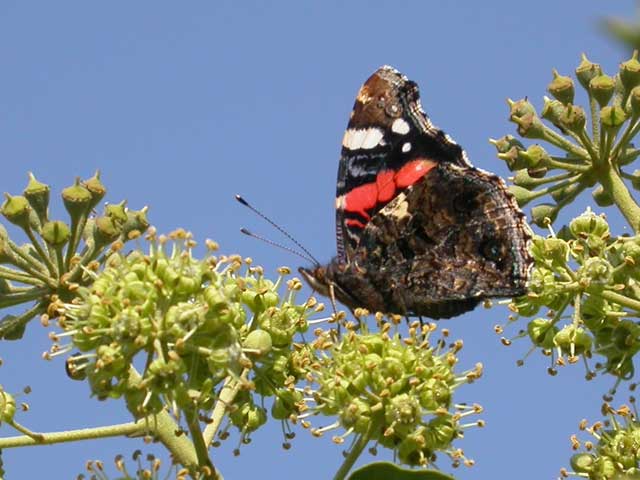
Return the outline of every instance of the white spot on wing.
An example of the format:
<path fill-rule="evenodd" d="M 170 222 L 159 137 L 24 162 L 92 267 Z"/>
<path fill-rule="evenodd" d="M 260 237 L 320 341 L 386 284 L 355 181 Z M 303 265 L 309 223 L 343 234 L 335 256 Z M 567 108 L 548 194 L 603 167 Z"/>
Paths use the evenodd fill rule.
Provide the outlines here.
<path fill-rule="evenodd" d="M 346 129 L 342 142 L 342 146 L 350 150 L 367 149 L 371 149 L 384 144 L 383 137 L 383 132 L 377 128 L 370 128 L 366 129 Z"/>
<path fill-rule="evenodd" d="M 409 125 L 404 119 L 400 118 L 397 118 L 393 123 L 391 128 L 393 132 L 399 134 L 403 135 L 407 134 L 410 130 L 410 126 Z"/>
<path fill-rule="evenodd" d="M 410 142 L 407 142 L 403 144 L 402 148 L 402 152 L 405 153 L 409 152 L 410 151 L 412 147 Z"/>

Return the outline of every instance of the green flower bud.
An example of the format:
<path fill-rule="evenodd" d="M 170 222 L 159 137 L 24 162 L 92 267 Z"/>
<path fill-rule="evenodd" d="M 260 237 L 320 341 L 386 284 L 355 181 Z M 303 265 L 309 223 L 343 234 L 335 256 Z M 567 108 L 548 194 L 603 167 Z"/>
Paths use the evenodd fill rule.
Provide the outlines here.
<path fill-rule="evenodd" d="M 558 128 L 564 133 L 564 127 L 561 123 L 560 119 L 566 115 L 566 111 L 568 107 L 561 102 L 557 100 L 552 100 L 545 96 L 544 99 L 544 105 L 541 114 L 542 118 L 549 121 Z"/>
<path fill-rule="evenodd" d="M 98 204 L 106 194 L 106 188 L 103 184 L 100 179 L 100 172 L 97 170 L 94 176 L 82 182 L 82 185 L 91 193 L 92 199 L 90 206 L 90 210 L 91 209 L 98 205 Z"/>
<path fill-rule="evenodd" d="M 536 193 L 524 188 L 517 185 L 513 185 L 508 187 L 509 192 L 514 195 L 519 206 L 522 207 L 537 197 Z"/>
<path fill-rule="evenodd" d="M 602 285 L 606 285 L 612 281 L 613 268 L 609 262 L 603 258 L 597 257 L 592 257 L 585 260 L 584 264 L 579 269 L 577 273 L 581 282 L 587 285 L 594 283 Z"/>
<path fill-rule="evenodd" d="M 542 254 L 540 257 L 551 261 L 553 266 L 565 267 L 569 257 L 569 244 L 565 241 L 558 238 L 551 237 L 549 238 L 545 238 L 542 243 Z"/>
<path fill-rule="evenodd" d="M 529 322 L 527 326 L 527 332 L 533 344 L 537 347 L 545 349 L 549 349 L 553 348 L 554 344 L 553 340 L 558 332 L 558 329 L 550 319 L 541 318 L 537 318 Z"/>
<path fill-rule="evenodd" d="M 610 234 L 609 226 L 603 215 L 597 215 L 588 208 L 585 212 L 571 221 L 569 225 L 570 230 L 575 238 L 586 238 L 591 235 L 601 238 L 608 238 Z"/>
<path fill-rule="evenodd" d="M 59 221 L 47 221 L 42 228 L 42 238 L 50 245 L 56 247 L 60 247 L 64 245 L 69 241 L 70 235 L 70 230 L 66 223 Z"/>
<path fill-rule="evenodd" d="M 588 90 L 591 95 L 598 103 L 601 108 L 608 104 L 615 91 L 615 82 L 613 78 L 607 75 L 600 75 L 595 77 L 590 81 Z"/>
<path fill-rule="evenodd" d="M 554 222 L 557 217 L 558 211 L 559 210 L 557 205 L 544 203 L 536 206 L 532 208 L 531 213 L 532 222 L 536 225 L 540 227 L 545 227 Z"/>
<path fill-rule="evenodd" d="M 601 109 L 600 118 L 601 124 L 604 129 L 611 131 L 615 133 L 623 125 L 627 118 L 625 113 L 622 107 L 617 105 L 613 106 L 606 106 Z"/>
<path fill-rule="evenodd" d="M 582 107 L 573 105 L 568 105 L 559 119 L 560 125 L 570 131 L 579 134 L 584 130 L 586 123 L 586 113 Z"/>
<path fill-rule="evenodd" d="M 529 175 L 527 169 L 521 169 L 516 172 L 516 174 L 513 179 L 513 183 L 518 186 L 524 188 L 528 190 L 534 188 L 540 184 L 538 180 Z"/>
<path fill-rule="evenodd" d="M 576 76 L 583 88 L 588 90 L 590 82 L 593 78 L 603 73 L 599 64 L 595 64 L 589 61 L 585 54 L 583 52 L 581 62 L 575 71 Z"/>
<path fill-rule="evenodd" d="M 120 224 L 124 224 L 128 219 L 126 205 L 126 201 L 122 201 L 121 203 L 115 204 L 109 204 L 105 206 L 104 212 L 105 216 L 110 218 L 116 223 Z"/>
<path fill-rule="evenodd" d="M 101 246 L 106 245 L 116 240 L 122 231 L 122 226 L 112 220 L 114 219 L 107 217 L 99 217 L 95 219 L 94 230 L 94 241 L 97 246 Z"/>
<path fill-rule="evenodd" d="M 512 122 L 516 118 L 521 118 L 527 115 L 532 115 L 536 116 L 535 108 L 526 98 L 517 101 L 513 101 L 509 99 L 507 101 L 510 108 L 510 119 Z"/>
<path fill-rule="evenodd" d="M 514 147 L 520 150 L 524 150 L 524 145 L 515 137 L 511 135 L 507 135 L 496 140 L 494 139 L 489 139 L 490 143 L 494 145 L 499 153 L 506 153 Z"/>
<path fill-rule="evenodd" d="M 3 422 L 12 422 L 14 418 L 16 411 L 16 402 L 14 396 L 3 390 L 0 390 L 0 424 Z"/>
<path fill-rule="evenodd" d="M 127 210 L 127 220 L 123 229 L 123 234 L 125 241 L 136 237 L 145 232 L 149 228 L 150 224 L 147 218 L 148 207 L 144 207 L 140 210 Z"/>
<path fill-rule="evenodd" d="M 534 144 L 529 147 L 526 151 L 519 152 L 519 156 L 524 160 L 524 168 L 534 168 L 538 166 L 544 166 L 546 162 L 550 159 L 550 157 L 546 150 L 538 144 Z"/>
<path fill-rule="evenodd" d="M 594 454 L 583 453 L 579 453 L 572 456 L 570 460 L 570 464 L 572 469 L 577 473 L 584 473 L 588 474 L 592 471 L 595 459 Z"/>
<path fill-rule="evenodd" d="M 10 222 L 23 228 L 30 228 L 30 221 L 29 216 L 31 209 L 27 199 L 22 196 L 12 196 L 5 192 L 5 201 L 0 209 L 0 211 L 5 218 Z"/>
<path fill-rule="evenodd" d="M 611 337 L 611 339 L 616 347 L 621 351 L 633 351 L 634 353 L 638 350 L 640 338 L 640 325 L 638 325 L 634 322 L 630 320 L 622 320 L 619 325 L 616 326 Z"/>
<path fill-rule="evenodd" d="M 498 158 L 506 162 L 508 169 L 512 171 L 520 170 L 526 168 L 526 162 L 520 154 L 524 151 L 517 147 L 513 147 L 505 153 L 498 153 Z"/>
<path fill-rule="evenodd" d="M 512 117 L 511 120 L 518 125 L 517 132 L 525 138 L 536 139 L 540 139 L 544 138 L 544 126 L 539 117 L 534 114 L 528 114 L 521 117 Z"/>
<path fill-rule="evenodd" d="M 551 95 L 564 104 L 571 104 L 573 101 L 575 92 L 573 80 L 567 76 L 561 76 L 554 68 L 553 73 L 553 80 L 548 86 L 548 90 Z"/>
<path fill-rule="evenodd" d="M 243 345 L 244 348 L 258 351 L 257 355 L 262 355 L 266 354 L 271 351 L 272 347 L 272 342 L 271 335 L 267 332 L 261 329 L 257 329 L 250 332 L 245 339 Z"/>
<path fill-rule="evenodd" d="M 576 356 L 590 351 L 592 344 L 592 338 L 583 328 L 572 325 L 567 325 L 556 334 L 553 339 L 554 345 L 558 347 L 566 354 L 572 356 Z"/>
<path fill-rule="evenodd" d="M 29 171 L 29 182 L 23 193 L 30 205 L 37 215 L 42 224 L 46 221 L 48 213 L 48 207 L 50 195 L 50 188 L 49 186 L 38 181 L 33 174 Z"/>
<path fill-rule="evenodd" d="M 537 179 L 541 179 L 545 177 L 548 172 L 548 168 L 543 166 L 538 166 L 540 167 L 532 168 L 528 168 L 527 171 L 528 175 L 532 178 Z"/>
<path fill-rule="evenodd" d="M 66 188 L 62 191 L 62 196 L 65 207 L 73 221 L 77 221 L 83 215 L 87 213 L 90 209 L 92 204 L 93 198 L 91 193 L 88 189 L 81 185 L 79 177 L 77 178 L 74 185 Z"/>
<path fill-rule="evenodd" d="M 629 96 L 629 103 L 631 108 L 632 114 L 635 118 L 640 116 L 640 85 L 632 89 Z"/>
<path fill-rule="evenodd" d="M 625 89 L 629 91 L 640 83 L 640 63 L 638 60 L 638 52 L 636 49 L 632 55 L 631 59 L 621 64 L 619 72 L 621 82 Z"/>
<path fill-rule="evenodd" d="M 614 201 L 610 193 L 604 189 L 602 185 L 600 185 L 592 191 L 592 195 L 596 204 L 602 207 L 611 206 L 614 202 Z"/>

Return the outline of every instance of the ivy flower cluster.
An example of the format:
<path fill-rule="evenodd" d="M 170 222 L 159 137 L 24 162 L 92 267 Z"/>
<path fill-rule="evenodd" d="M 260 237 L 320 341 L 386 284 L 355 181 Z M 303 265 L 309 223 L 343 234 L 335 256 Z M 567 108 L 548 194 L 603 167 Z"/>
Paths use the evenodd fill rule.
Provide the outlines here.
<path fill-rule="evenodd" d="M 541 143 L 526 146 L 511 134 L 492 141 L 498 151 L 498 155 L 515 174 L 511 189 L 521 206 L 545 197 L 551 200 L 536 204 L 531 211 L 532 222 L 541 227 L 555 221 L 561 209 L 572 202 L 580 193 L 589 188 L 596 203 L 601 206 L 616 205 L 635 231 L 640 227 L 640 208 L 630 195 L 622 179 L 629 180 L 634 189 L 640 188 L 640 169 L 630 173 L 625 170 L 640 154 L 631 142 L 640 130 L 640 63 L 637 58 L 638 53 L 634 52 L 632 58 L 621 64 L 618 73 L 613 77 L 604 73 L 600 65 L 590 62 L 585 55 L 575 71 L 576 78 L 588 97 L 588 111 L 575 103 L 575 83 L 571 77 L 560 75 L 557 71 L 547 89 L 553 98 L 544 97 L 544 105 L 540 115 L 528 100 L 509 101 L 511 121 L 517 125 L 517 134 L 526 139 L 539 140 L 551 147 L 551 153 Z"/>
<path fill-rule="evenodd" d="M 599 421 L 589 425 L 587 420 L 581 420 L 579 427 L 580 431 L 588 433 L 592 438 L 581 442 L 576 434 L 570 437 L 573 451 L 583 450 L 570 457 L 571 470 L 565 468 L 561 469 L 561 478 L 567 478 L 572 476 L 594 480 L 612 480 L 622 478 L 636 478 L 640 473 L 640 425 L 636 411 L 625 404 L 616 409 L 605 403 L 602 409 L 607 418 L 605 421 Z"/>
<path fill-rule="evenodd" d="M 338 420 L 329 426 L 310 429 L 317 436 L 333 430 L 344 431 L 333 436 L 334 443 L 342 444 L 348 436 L 356 436 L 350 451 L 351 455 L 369 442 L 395 451 L 399 462 L 414 466 L 425 466 L 435 461 L 437 452 L 443 452 L 451 458 L 454 467 L 464 463 L 470 467 L 474 462 L 466 458 L 462 450 L 451 446 L 455 439 L 463 437 L 465 428 L 484 425 L 482 420 L 464 423 L 467 416 L 480 414 L 483 408 L 478 405 L 453 404 L 453 393 L 460 385 L 473 382 L 482 375 L 482 364 L 467 372 L 455 373 L 454 368 L 458 363 L 457 353 L 462 349 L 462 341 L 456 341 L 447 346 L 444 338 L 437 341 L 431 338 L 436 328 L 435 324 L 422 325 L 417 320 L 409 326 L 408 335 L 403 336 L 395 329 L 400 318 L 392 317 L 391 323 L 378 314 L 378 332 L 356 331 L 354 326 L 341 338 L 334 338 L 329 332 L 318 330 L 312 345 L 317 357 L 308 367 L 308 379 L 312 384 L 306 388 L 308 412 L 298 418 L 303 419 L 315 415 L 336 415 Z"/>
<path fill-rule="evenodd" d="M 595 355 L 603 357 L 595 367 L 623 379 L 633 378 L 633 358 L 640 349 L 640 328 L 633 318 L 640 314 L 640 295 L 636 263 L 640 261 L 640 238 L 636 236 L 612 238 L 608 224 L 604 216 L 588 210 L 555 235 L 534 238 L 531 250 L 535 263 L 527 295 L 514 300 L 509 306 L 516 315 L 510 317 L 513 322 L 519 317 L 530 317 L 526 329 L 519 335 L 528 337 L 535 349 L 540 349 L 552 359 L 551 373 L 555 373 L 555 366 L 577 362 L 581 356 L 585 361 Z M 588 379 L 594 374 L 587 365 Z M 502 334 L 503 328 L 498 326 L 497 331 Z M 504 338 L 503 343 L 511 343 Z"/>
<path fill-rule="evenodd" d="M 75 183 L 63 190 L 61 196 L 69 218 L 68 222 L 49 218 L 50 187 L 29 174 L 29 181 L 21 196 L 5 194 L 5 200 L 0 208 L 0 212 L 8 222 L 18 227 L 29 241 L 21 245 L 12 240 L 4 226 L 0 225 L 0 309 L 25 304 L 33 304 L 19 315 L 5 315 L 0 322 L 0 338 L 14 340 L 22 337 L 27 323 L 36 316 L 44 314 L 55 315 L 55 310 L 49 307 L 57 301 L 71 301 L 76 295 L 77 288 L 92 283 L 91 271 L 97 271 L 104 263 L 109 253 L 121 249 L 124 243 L 142 234 L 149 226 L 146 216 L 147 208 L 137 211 L 129 210 L 124 202 L 106 205 L 102 215 L 93 215 L 93 211 L 107 193 L 98 173 L 84 182 L 77 179 Z"/>

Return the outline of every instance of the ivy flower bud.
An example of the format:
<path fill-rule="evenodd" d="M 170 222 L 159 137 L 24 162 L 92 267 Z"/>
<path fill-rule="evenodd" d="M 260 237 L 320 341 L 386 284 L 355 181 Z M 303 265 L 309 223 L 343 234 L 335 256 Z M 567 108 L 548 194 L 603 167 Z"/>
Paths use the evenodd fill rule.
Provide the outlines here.
<path fill-rule="evenodd" d="M 506 135 L 497 140 L 493 139 L 490 139 L 490 143 L 494 145 L 499 153 L 506 153 L 510 151 L 514 146 L 518 150 L 524 150 L 524 145 L 515 137 L 511 135 Z"/>
<path fill-rule="evenodd" d="M 62 192 L 62 196 L 65 207 L 73 221 L 77 221 L 82 215 L 86 214 L 91 207 L 93 197 L 90 191 L 80 183 L 79 177 L 72 186 L 65 188 Z"/>
<path fill-rule="evenodd" d="M 581 62 L 575 70 L 576 76 L 583 88 L 588 89 L 590 81 L 595 77 L 602 74 L 601 65 L 590 62 L 583 52 Z"/>
<path fill-rule="evenodd" d="M 530 114 L 536 115 L 536 111 L 534 106 L 525 98 L 517 101 L 515 101 L 508 99 L 507 101 L 510 108 L 510 120 L 514 121 L 514 118 L 520 118 Z"/>
<path fill-rule="evenodd" d="M 519 153 L 519 157 L 523 159 L 525 164 L 525 168 L 532 169 L 540 166 L 544 166 L 550 157 L 546 150 L 538 144 L 530 145 L 527 150 Z"/>
<path fill-rule="evenodd" d="M 82 182 L 82 185 L 91 193 L 92 199 L 90 206 L 90 210 L 91 209 L 98 205 L 98 204 L 106 194 L 107 191 L 106 188 L 100 179 L 100 172 L 97 170 L 94 176 Z"/>
<path fill-rule="evenodd" d="M 509 192 L 514 195 L 519 206 L 522 207 L 537 197 L 535 193 L 527 189 L 517 185 L 513 185 L 508 187 Z"/>
<path fill-rule="evenodd" d="M 558 206 L 554 204 L 542 203 L 532 208 L 531 212 L 532 222 L 540 227 L 545 227 L 554 222 L 557 217 L 558 213 Z"/>
<path fill-rule="evenodd" d="M 533 139 L 539 139 L 544 138 L 544 126 L 539 117 L 535 114 L 527 114 L 521 117 L 512 117 L 511 120 L 518 125 L 517 131 L 522 137 Z"/>
<path fill-rule="evenodd" d="M 560 116 L 559 121 L 560 125 L 570 131 L 576 133 L 581 133 L 584 129 L 586 122 L 586 113 L 582 107 L 573 105 L 568 105 L 564 110 L 563 114 Z"/>
<path fill-rule="evenodd" d="M 47 185 L 38 181 L 33 174 L 34 173 L 29 172 L 29 181 L 23 193 L 23 194 L 27 199 L 31 207 L 37 215 L 41 223 L 45 222 L 47 217 L 50 194 L 50 187 Z"/>
<path fill-rule="evenodd" d="M 635 86 L 631 91 L 629 97 L 629 102 L 631 110 L 633 117 L 640 117 L 640 86 Z"/>
<path fill-rule="evenodd" d="M 615 82 L 612 77 L 603 74 L 595 77 L 590 81 L 588 90 L 592 97 L 596 99 L 601 108 L 607 105 L 615 91 Z"/>
<path fill-rule="evenodd" d="M 547 120 L 562 131 L 564 132 L 564 128 L 561 123 L 560 119 L 565 115 L 565 112 L 568 107 L 561 102 L 557 100 L 552 100 L 545 96 L 544 99 L 544 105 L 541 113 L 541 117 L 546 120 Z"/>
<path fill-rule="evenodd" d="M 571 356 L 577 356 L 586 352 L 590 352 L 592 344 L 592 337 L 583 328 L 572 325 L 567 325 L 558 332 L 553 339 L 554 345 L 560 348 L 562 352 Z"/>
<path fill-rule="evenodd" d="M 600 119 L 603 129 L 608 130 L 613 133 L 617 132 L 626 120 L 627 117 L 622 107 L 617 105 L 613 106 L 608 106 L 601 108 Z"/>
<path fill-rule="evenodd" d="M 536 318 L 528 323 L 527 328 L 527 332 L 533 344 L 537 347 L 545 349 L 551 349 L 554 345 L 554 338 L 558 332 L 558 328 L 554 326 L 552 320 L 544 318 Z"/>
<path fill-rule="evenodd" d="M 640 83 L 640 63 L 638 60 L 638 52 L 636 49 L 632 55 L 631 59 L 621 64 L 619 72 L 621 82 L 625 89 L 629 91 Z"/>
<path fill-rule="evenodd" d="M 110 218 L 116 223 L 122 225 L 126 222 L 128 218 L 127 216 L 126 201 L 123 201 L 117 204 L 110 204 L 106 205 L 104 210 L 105 216 Z"/>
<path fill-rule="evenodd" d="M 14 396 L 5 391 L 0 389 L 0 424 L 3 422 L 12 422 L 14 418 L 16 411 L 16 402 Z"/>
<path fill-rule="evenodd" d="M 582 283 L 586 286 L 593 284 L 593 283 L 602 285 L 611 284 L 613 268 L 611 264 L 605 259 L 598 257 L 592 257 L 585 260 L 585 261 L 577 273 L 581 283 Z"/>
<path fill-rule="evenodd" d="M 93 236 L 96 246 L 104 246 L 116 240 L 122 231 L 122 225 L 120 225 L 111 218 L 106 216 L 104 217 L 99 217 L 95 219 Z"/>
<path fill-rule="evenodd" d="M 547 88 L 548 92 L 558 100 L 564 104 L 571 104 L 573 101 L 575 92 L 573 80 L 569 77 L 560 75 L 554 68 L 553 73 L 553 79 Z"/>
<path fill-rule="evenodd" d="M 8 194 L 5 194 L 5 201 L 0 209 L 0 211 L 5 218 L 10 222 L 23 228 L 30 228 L 30 219 L 29 219 L 31 208 L 27 199 L 23 196 L 12 196 Z"/>
<path fill-rule="evenodd" d="M 267 354 L 272 348 L 272 341 L 271 336 L 266 330 L 257 329 L 250 332 L 245 339 L 243 343 L 243 347 L 247 349 L 255 350 L 257 355 L 261 356 Z"/>
<path fill-rule="evenodd" d="M 608 238 L 610 232 L 608 224 L 603 215 L 597 215 L 588 208 L 584 213 L 572 220 L 569 225 L 569 229 L 575 238 L 586 238 L 591 235 L 601 238 Z"/>
<path fill-rule="evenodd" d="M 59 221 L 47 221 L 42 228 L 42 237 L 50 246 L 59 247 L 65 245 L 69 241 L 70 235 L 70 230 L 66 223 Z"/>
<path fill-rule="evenodd" d="M 587 453 L 579 453 L 572 456 L 570 460 L 570 464 L 573 470 L 577 473 L 588 474 L 592 472 L 595 460 L 594 455 Z"/>

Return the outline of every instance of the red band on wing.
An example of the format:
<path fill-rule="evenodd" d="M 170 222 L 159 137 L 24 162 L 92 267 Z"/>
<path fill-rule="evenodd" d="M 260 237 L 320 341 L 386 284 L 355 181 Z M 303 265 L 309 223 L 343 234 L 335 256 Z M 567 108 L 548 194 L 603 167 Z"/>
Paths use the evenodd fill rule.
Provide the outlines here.
<path fill-rule="evenodd" d="M 416 183 L 436 166 L 436 162 L 423 158 L 418 158 L 402 166 L 398 171 L 386 170 L 378 173 L 375 182 L 368 183 L 357 187 L 348 192 L 344 198 L 344 210 L 350 212 L 359 214 L 367 222 L 370 218 L 368 211 L 380 204 L 386 204 L 401 190 Z M 345 225 L 364 229 L 364 223 L 353 219 L 346 219 Z"/>
<path fill-rule="evenodd" d="M 423 158 L 419 158 L 404 165 L 395 175 L 395 184 L 398 189 L 402 189 L 414 184 L 428 173 L 430 170 L 436 166 L 436 162 Z"/>

